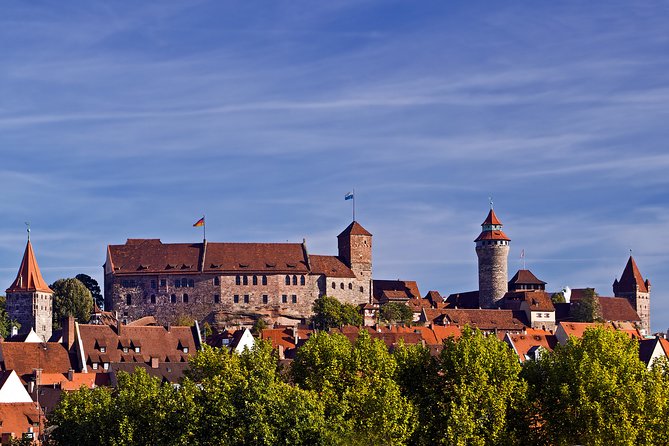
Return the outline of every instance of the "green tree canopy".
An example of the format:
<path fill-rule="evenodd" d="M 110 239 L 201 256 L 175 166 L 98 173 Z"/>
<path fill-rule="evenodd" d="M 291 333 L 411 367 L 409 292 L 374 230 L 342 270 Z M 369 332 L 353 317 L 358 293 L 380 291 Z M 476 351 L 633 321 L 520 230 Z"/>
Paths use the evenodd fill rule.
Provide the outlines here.
<path fill-rule="evenodd" d="M 411 324 L 413 317 L 413 312 L 407 305 L 397 302 L 390 302 L 381 306 L 380 313 L 381 319 L 392 324 L 395 323 Z"/>
<path fill-rule="evenodd" d="M 11 331 L 12 325 L 19 329 L 21 324 L 14 320 L 10 319 L 8 314 L 6 310 L 6 296 L 0 294 L 0 334 L 3 338 L 7 338 Z"/>
<path fill-rule="evenodd" d="M 602 322 L 602 313 L 598 295 L 591 287 L 584 290 L 583 296 L 579 301 L 572 303 L 572 308 L 570 313 L 574 321 L 581 322 Z"/>
<path fill-rule="evenodd" d="M 104 309 L 104 298 L 101 292 L 99 284 L 97 280 L 85 274 L 79 274 L 74 277 L 82 282 L 86 288 L 90 291 L 93 298 L 94 302 L 100 309 Z"/>
<path fill-rule="evenodd" d="M 349 304 L 339 302 L 336 298 L 327 296 L 322 296 L 315 300 L 312 309 L 314 314 L 311 319 L 315 329 L 327 330 L 345 325 L 362 325 L 363 320 L 356 306 Z"/>
<path fill-rule="evenodd" d="M 64 316 L 74 316 L 79 323 L 87 323 L 93 308 L 93 300 L 90 291 L 86 288 L 82 282 L 74 278 L 68 278 L 66 279 L 60 279 L 49 286 L 54 291 L 53 298 L 53 324 L 55 329 L 61 327 L 61 321 Z"/>
<path fill-rule="evenodd" d="M 565 303 L 566 301 L 564 294 L 565 293 L 561 291 L 559 292 L 554 293 L 551 295 L 551 299 L 553 303 Z"/>

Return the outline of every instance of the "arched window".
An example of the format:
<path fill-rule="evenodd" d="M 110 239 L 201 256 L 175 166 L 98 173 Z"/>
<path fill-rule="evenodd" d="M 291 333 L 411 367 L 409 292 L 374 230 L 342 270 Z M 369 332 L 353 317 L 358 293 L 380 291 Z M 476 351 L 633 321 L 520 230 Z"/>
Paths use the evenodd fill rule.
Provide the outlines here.
<path fill-rule="evenodd" d="M 126 297 L 126 303 L 127 305 L 131 305 L 132 303 L 132 296 L 129 294 L 127 294 Z"/>
<path fill-rule="evenodd" d="M 336 284 L 333 280 L 332 284 L 332 288 L 335 289 L 336 289 Z"/>
<path fill-rule="evenodd" d="M 290 283 L 290 277 L 291 276 L 287 275 L 285 277 L 285 283 L 286 285 L 290 285 L 291 281 Z"/>
<path fill-rule="evenodd" d="M 152 294 L 150 300 L 151 304 L 155 304 L 156 302 L 156 295 L 154 294 Z"/>
<path fill-rule="evenodd" d="M 342 281 L 340 284 L 340 288 L 343 289 L 344 289 L 344 284 Z"/>
<path fill-rule="evenodd" d="M 194 287 L 194 280 L 192 279 L 191 278 L 188 282 L 188 286 L 190 287 Z"/>
<path fill-rule="evenodd" d="M 213 281 L 215 286 L 219 286 L 220 284 L 220 279 L 217 275 L 215 278 L 214 276 L 214 281 Z"/>
<path fill-rule="evenodd" d="M 248 285 L 248 276 L 243 276 L 243 285 Z"/>
<path fill-rule="evenodd" d="M 268 276 L 264 275 L 262 277 L 262 285 L 267 285 L 267 277 Z"/>
<path fill-rule="evenodd" d="M 362 286 L 360 286 L 359 290 L 361 293 L 364 292 L 364 287 Z"/>
<path fill-rule="evenodd" d="M 303 286 L 305 285 L 305 276 L 300 276 L 300 285 Z"/>
<path fill-rule="evenodd" d="M 253 285 L 257 285 L 258 283 L 258 279 L 256 275 L 255 274 L 252 278 L 252 283 Z"/>
<path fill-rule="evenodd" d="M 188 286 L 188 282 L 186 278 L 182 278 L 181 281 L 181 285 L 182 287 L 186 287 Z"/>
<path fill-rule="evenodd" d="M 293 275 L 292 282 L 293 285 L 297 285 L 297 276 L 295 275 Z"/>
<path fill-rule="evenodd" d="M 188 303 L 189 299 L 189 298 L 188 294 L 183 294 L 183 303 Z"/>
<path fill-rule="evenodd" d="M 241 279 L 240 275 L 237 275 L 235 281 L 236 285 L 240 285 L 241 283 Z"/>
<path fill-rule="evenodd" d="M 176 279 L 174 283 L 174 286 L 177 288 L 181 287 L 180 286 L 180 280 L 178 279 Z"/>
<path fill-rule="evenodd" d="M 352 290 L 353 286 L 352 283 L 349 283 L 348 285 L 348 289 L 351 290 Z"/>
<path fill-rule="evenodd" d="M 171 297 L 171 303 L 176 303 L 177 299 L 177 298 L 176 294 L 172 294 Z"/>
<path fill-rule="evenodd" d="M 218 294 L 214 294 L 214 303 L 218 304 L 219 302 L 220 304 L 220 295 Z"/>

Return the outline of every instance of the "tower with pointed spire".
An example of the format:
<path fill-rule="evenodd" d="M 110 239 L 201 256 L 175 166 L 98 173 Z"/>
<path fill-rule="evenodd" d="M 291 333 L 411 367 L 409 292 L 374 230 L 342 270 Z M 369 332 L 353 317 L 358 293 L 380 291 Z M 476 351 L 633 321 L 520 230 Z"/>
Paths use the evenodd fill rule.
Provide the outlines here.
<path fill-rule="evenodd" d="M 630 255 L 629 259 L 621 276 L 620 280 L 616 279 L 613 284 L 613 292 L 616 297 L 623 297 L 629 300 L 632 306 L 636 311 L 641 320 L 641 328 L 642 334 L 650 334 L 650 297 L 651 285 L 648 279 L 644 280 L 633 257 Z"/>
<path fill-rule="evenodd" d="M 9 319 L 15 320 L 21 324 L 19 333 L 25 333 L 33 329 L 41 339 L 48 341 L 52 333 L 52 304 L 53 292 L 44 280 L 35 257 L 32 245 L 29 236 L 23 257 L 16 279 L 6 291 L 6 308 Z"/>
<path fill-rule="evenodd" d="M 351 269 L 357 279 L 359 290 L 362 294 L 372 297 L 372 234 L 363 227 L 357 221 L 353 221 L 349 226 L 337 236 L 338 240 L 338 256 L 341 261 Z"/>
<path fill-rule="evenodd" d="M 497 303 L 508 290 L 508 267 L 509 239 L 502 230 L 502 223 L 497 217 L 491 205 L 489 213 L 482 225 L 482 231 L 475 241 L 478 260 L 479 278 L 479 305 L 483 308 L 495 308 Z"/>

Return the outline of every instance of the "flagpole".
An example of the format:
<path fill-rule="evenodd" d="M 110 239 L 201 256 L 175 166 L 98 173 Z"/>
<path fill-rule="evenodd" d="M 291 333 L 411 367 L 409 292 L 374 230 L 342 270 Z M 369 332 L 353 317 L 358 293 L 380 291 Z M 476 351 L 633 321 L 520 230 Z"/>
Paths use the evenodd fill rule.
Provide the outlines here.
<path fill-rule="evenodd" d="M 206 221 L 204 213 L 203 216 L 203 241 L 206 241 Z"/>
<path fill-rule="evenodd" d="M 355 190 L 353 187 L 353 204 L 352 202 L 353 210 L 353 221 L 355 221 Z"/>

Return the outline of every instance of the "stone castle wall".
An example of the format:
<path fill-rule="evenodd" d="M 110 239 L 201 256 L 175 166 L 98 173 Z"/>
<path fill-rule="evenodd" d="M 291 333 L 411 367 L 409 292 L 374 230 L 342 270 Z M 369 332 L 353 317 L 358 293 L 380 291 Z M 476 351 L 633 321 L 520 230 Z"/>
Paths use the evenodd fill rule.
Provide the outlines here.
<path fill-rule="evenodd" d="M 479 303 L 482 308 L 495 308 L 497 300 L 501 299 L 508 290 L 508 261 L 509 245 L 490 245 L 478 246 L 476 250 L 479 266 Z"/>
<path fill-rule="evenodd" d="M 48 293 L 36 292 L 12 292 L 7 294 L 6 301 L 6 310 L 9 318 L 17 321 L 21 326 L 18 333 L 26 333 L 33 329 L 40 338 L 48 341 L 52 334 L 52 295 Z"/>

